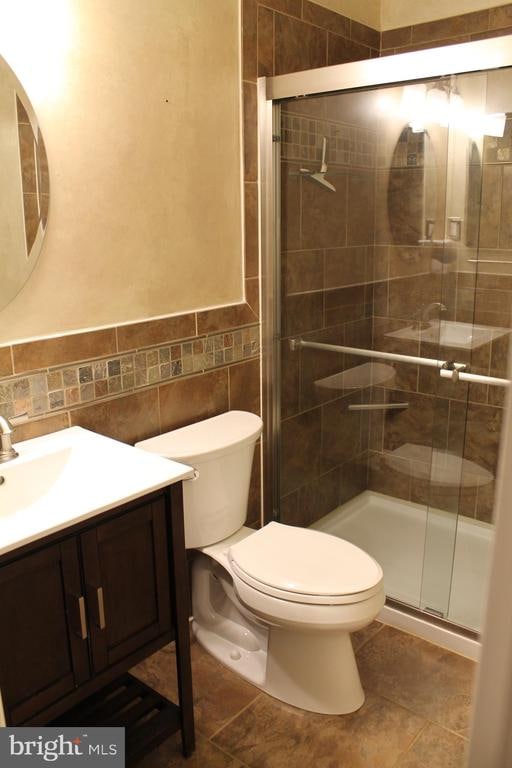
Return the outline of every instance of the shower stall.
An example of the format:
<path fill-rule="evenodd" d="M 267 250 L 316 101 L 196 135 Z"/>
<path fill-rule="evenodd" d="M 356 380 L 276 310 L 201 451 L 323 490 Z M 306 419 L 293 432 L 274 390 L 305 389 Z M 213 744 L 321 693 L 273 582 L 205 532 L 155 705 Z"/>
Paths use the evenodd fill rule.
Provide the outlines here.
<path fill-rule="evenodd" d="M 493 533 L 493 501 L 507 380 L 512 300 L 512 37 L 406 54 L 260 80 L 260 149 L 262 180 L 262 220 L 268 497 L 275 519 L 288 524 L 313 527 L 347 539 L 371 554 L 382 565 L 389 604 L 471 633 L 481 629 Z"/>

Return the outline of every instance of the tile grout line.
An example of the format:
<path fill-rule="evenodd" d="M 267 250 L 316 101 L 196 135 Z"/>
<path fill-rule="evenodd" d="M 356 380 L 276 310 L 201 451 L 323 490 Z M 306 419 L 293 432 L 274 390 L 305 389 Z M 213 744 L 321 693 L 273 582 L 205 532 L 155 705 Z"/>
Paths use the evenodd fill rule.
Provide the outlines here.
<path fill-rule="evenodd" d="M 235 760 L 239 763 L 242 768 L 252 768 L 249 764 L 243 761 L 217 744 L 208 739 L 208 741 L 212 746 L 214 748 L 230 759 Z"/>
<path fill-rule="evenodd" d="M 362 648 L 367 646 L 367 644 L 373 640 L 382 630 L 386 625 L 384 623 L 380 622 L 378 622 L 382 625 L 374 632 L 376 633 L 373 634 L 359 645 L 357 649 L 354 650 L 354 654 L 357 654 Z"/>
<path fill-rule="evenodd" d="M 418 741 L 426 729 L 430 721 L 426 720 L 415 736 L 414 736 L 405 750 L 401 754 L 398 759 L 401 760 L 402 757 L 407 755 Z M 397 763 L 395 768 L 399 768 L 399 763 Z"/>
<path fill-rule="evenodd" d="M 449 728 L 425 715 L 416 711 L 409 706 L 395 700 L 388 695 L 382 693 L 377 691 L 371 687 L 369 687 L 364 690 L 369 691 L 374 695 L 378 697 L 395 706 L 396 706 L 425 721 L 425 725 L 428 724 L 432 725 L 460 739 L 467 743 L 469 739 L 461 733 Z"/>
<path fill-rule="evenodd" d="M 229 725 L 258 700 L 262 696 L 262 692 L 258 691 L 254 698 L 243 707 L 235 714 L 223 723 L 209 738 L 212 743 L 216 743 L 212 741 L 223 729 Z"/>

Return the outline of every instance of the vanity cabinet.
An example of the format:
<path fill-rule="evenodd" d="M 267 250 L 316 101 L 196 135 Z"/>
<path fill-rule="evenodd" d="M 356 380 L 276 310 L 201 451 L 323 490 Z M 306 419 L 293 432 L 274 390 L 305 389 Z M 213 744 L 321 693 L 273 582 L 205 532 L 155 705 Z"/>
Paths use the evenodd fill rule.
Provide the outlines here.
<path fill-rule="evenodd" d="M 161 498 L 149 504 L 145 504 L 113 520 L 100 525 L 82 534 L 80 540 L 84 578 L 84 591 L 87 608 L 87 620 L 93 672 L 97 673 L 130 656 L 133 652 L 171 630 L 169 583 L 168 550 L 164 502 Z"/>
<path fill-rule="evenodd" d="M 82 592 L 77 539 L 70 539 L 60 543 L 52 545 L 0 568 L 0 627 L 1 691 L 3 703 L 10 725 L 21 724 L 34 714 L 71 692 L 90 676 L 87 639 L 81 637 L 80 624 L 80 611 L 84 609 L 80 596 Z"/>
<path fill-rule="evenodd" d="M 181 483 L 100 515 L 86 522 L 0 558 L 0 689 L 7 725 L 35 725 L 53 722 L 86 698 L 125 673 L 135 664 L 172 640 L 176 638 L 181 710 L 175 707 L 182 730 L 185 754 L 193 750 L 192 701 L 188 636 L 188 585 L 183 530 Z"/>

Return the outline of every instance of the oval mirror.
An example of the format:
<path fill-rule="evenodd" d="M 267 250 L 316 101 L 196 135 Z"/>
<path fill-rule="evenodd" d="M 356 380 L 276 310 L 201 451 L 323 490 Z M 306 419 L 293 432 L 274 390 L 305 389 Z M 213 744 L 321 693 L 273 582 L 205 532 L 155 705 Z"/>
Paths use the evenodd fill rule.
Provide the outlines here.
<path fill-rule="evenodd" d="M 423 232 L 427 206 L 432 208 L 432 201 L 426 199 L 425 190 L 425 159 L 427 136 L 425 132 L 414 132 L 409 126 L 405 126 L 401 132 L 394 151 L 389 172 L 388 193 L 388 214 L 390 230 L 393 242 L 400 245 L 417 245 L 424 236 Z"/>
<path fill-rule="evenodd" d="M 49 204 L 49 178 L 46 151 L 34 111 L 20 82 L 5 60 L 0 55 L 0 164 L 1 172 L 0 217 L 0 311 L 16 296 L 32 272 L 40 252 L 46 228 Z"/>
<path fill-rule="evenodd" d="M 480 216 L 481 188 L 482 182 L 482 165 L 480 152 L 476 143 L 472 140 L 469 145 L 468 154 L 467 179 L 466 210 L 466 245 L 474 248 L 478 247 Z"/>

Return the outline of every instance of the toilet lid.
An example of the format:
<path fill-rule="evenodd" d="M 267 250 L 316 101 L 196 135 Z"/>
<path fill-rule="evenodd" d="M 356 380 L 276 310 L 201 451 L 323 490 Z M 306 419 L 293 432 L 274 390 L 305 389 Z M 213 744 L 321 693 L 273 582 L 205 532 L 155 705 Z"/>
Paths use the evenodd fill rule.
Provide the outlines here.
<path fill-rule="evenodd" d="M 245 444 L 254 444 L 261 433 L 263 424 L 259 416 L 249 412 L 233 410 L 136 443 L 135 446 L 176 461 L 195 463 L 199 460 L 211 460 L 223 454 L 229 453 Z"/>
<path fill-rule="evenodd" d="M 373 595 L 382 582 L 383 574 L 380 565 L 364 551 L 349 542 L 326 533 L 273 522 L 229 548 L 228 557 L 234 572 L 243 580 L 261 591 L 297 601 L 301 595 L 305 602 L 325 602 L 332 598 L 354 595 L 356 599 L 366 599 L 369 595 L 360 596 L 368 591 Z"/>

